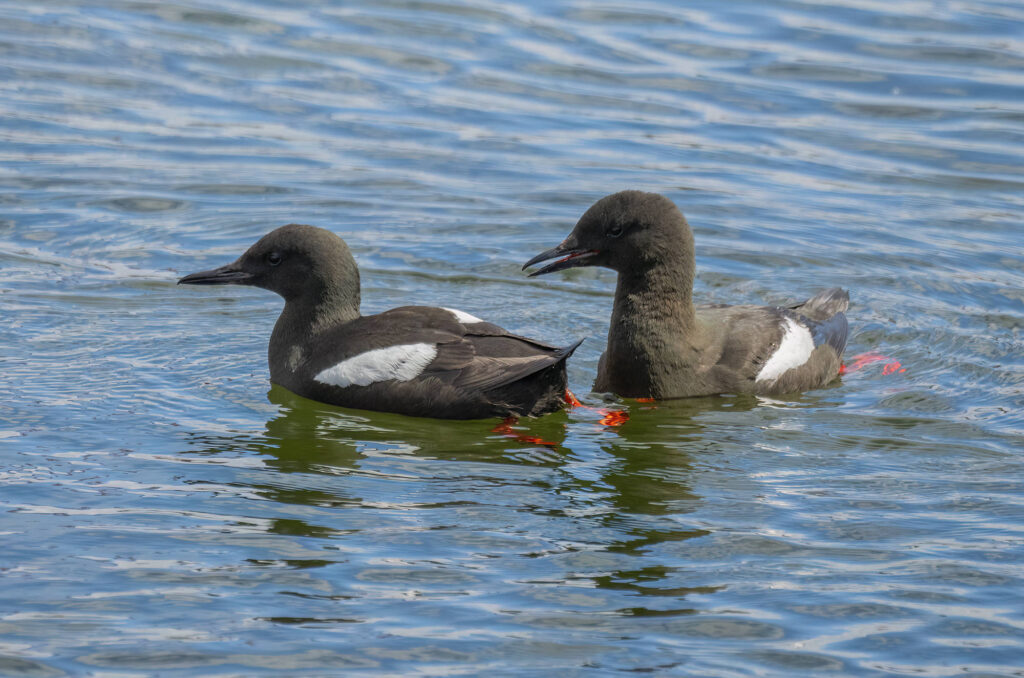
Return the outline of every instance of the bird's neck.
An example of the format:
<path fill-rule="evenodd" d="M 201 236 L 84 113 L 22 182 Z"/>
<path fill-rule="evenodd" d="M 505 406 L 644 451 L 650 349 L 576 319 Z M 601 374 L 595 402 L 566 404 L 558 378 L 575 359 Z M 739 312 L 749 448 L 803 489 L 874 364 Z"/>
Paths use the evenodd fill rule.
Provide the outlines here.
<path fill-rule="evenodd" d="M 311 356 L 310 346 L 318 336 L 332 328 L 352 321 L 360 317 L 359 308 L 360 299 L 357 281 L 355 291 L 349 286 L 322 287 L 318 290 L 309 290 L 307 294 L 287 300 L 272 333 L 268 350 L 272 381 L 288 387 L 288 382 L 301 368 Z"/>
<path fill-rule="evenodd" d="M 697 369 L 699 347 L 703 345 L 703 331 L 696 318 L 692 297 L 693 265 L 676 259 L 632 271 L 620 272 L 617 285 L 608 339 L 608 350 L 596 388 L 632 397 L 664 397 L 670 383 L 690 377 L 690 372 Z"/>
<path fill-rule="evenodd" d="M 692 299 L 694 265 L 690 262 L 671 259 L 666 261 L 657 261 L 645 267 L 619 273 L 616 289 L 613 316 L 621 322 L 627 322 L 627 334 L 636 334 L 640 329 L 666 331 L 676 334 L 692 332 L 695 328 L 695 311 Z"/>

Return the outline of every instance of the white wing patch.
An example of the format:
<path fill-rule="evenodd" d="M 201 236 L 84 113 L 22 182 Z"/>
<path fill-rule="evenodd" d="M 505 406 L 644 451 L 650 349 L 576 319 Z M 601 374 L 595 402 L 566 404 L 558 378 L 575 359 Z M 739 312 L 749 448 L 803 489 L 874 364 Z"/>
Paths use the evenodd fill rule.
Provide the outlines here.
<path fill-rule="evenodd" d="M 813 338 L 809 329 L 787 316 L 784 320 L 784 335 L 778 348 L 765 363 L 756 377 L 756 382 L 775 380 L 789 370 L 800 366 L 806 363 L 814 349 Z"/>
<path fill-rule="evenodd" d="M 459 323 L 468 324 L 486 322 L 481 319 L 473 315 L 460 310 L 443 307 L 442 308 L 452 314 Z"/>
<path fill-rule="evenodd" d="M 410 344 L 396 345 L 364 352 L 320 372 L 314 377 L 315 381 L 344 388 L 355 385 L 363 386 L 382 381 L 408 381 L 420 375 L 424 370 L 437 356 L 437 345 L 422 343 Z"/>

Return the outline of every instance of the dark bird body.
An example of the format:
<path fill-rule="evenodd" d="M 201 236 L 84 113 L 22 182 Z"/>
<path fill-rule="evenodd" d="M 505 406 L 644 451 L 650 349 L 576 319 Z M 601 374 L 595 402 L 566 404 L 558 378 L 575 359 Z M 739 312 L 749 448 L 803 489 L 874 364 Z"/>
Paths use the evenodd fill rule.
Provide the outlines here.
<path fill-rule="evenodd" d="M 695 305 L 692 298 L 695 263 L 692 231 L 675 205 L 662 195 L 627 190 L 599 200 L 584 214 L 564 242 L 530 260 L 525 267 L 556 257 L 562 258 L 531 274 L 537 275 L 579 266 L 603 266 L 619 272 L 606 350 L 600 360 L 594 390 L 629 397 L 677 398 L 725 393 L 777 394 L 807 390 L 825 385 L 838 375 L 841 355 L 846 343 L 848 294 L 839 288 L 827 289 L 795 307 Z"/>
<path fill-rule="evenodd" d="M 567 382 L 565 362 L 576 346 L 560 348 L 511 334 L 499 327 L 462 312 L 444 308 L 405 306 L 369 316 L 359 315 L 360 288 L 358 268 L 345 242 L 327 230 L 296 224 L 281 227 L 262 238 L 235 262 L 217 269 L 191 274 L 179 280 L 179 284 L 241 284 L 262 287 L 280 294 L 286 303 L 271 336 L 268 353 L 271 381 L 305 397 L 339 406 L 437 418 L 468 419 L 543 414 L 563 407 Z"/>

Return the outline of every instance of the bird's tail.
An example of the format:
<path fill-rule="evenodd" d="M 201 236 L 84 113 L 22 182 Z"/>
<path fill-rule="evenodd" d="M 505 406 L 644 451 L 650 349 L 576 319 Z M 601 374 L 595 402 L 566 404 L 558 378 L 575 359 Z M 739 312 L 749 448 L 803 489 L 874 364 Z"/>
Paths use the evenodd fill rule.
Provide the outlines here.
<path fill-rule="evenodd" d="M 846 311 L 849 305 L 849 293 L 841 288 L 834 287 L 818 293 L 806 301 L 793 307 L 792 308 L 811 320 L 818 322 L 825 322 L 837 314 Z"/>
<path fill-rule="evenodd" d="M 561 362 L 567 360 L 583 342 L 586 339 L 581 339 L 574 344 L 560 348 L 555 352 L 556 362 Z"/>

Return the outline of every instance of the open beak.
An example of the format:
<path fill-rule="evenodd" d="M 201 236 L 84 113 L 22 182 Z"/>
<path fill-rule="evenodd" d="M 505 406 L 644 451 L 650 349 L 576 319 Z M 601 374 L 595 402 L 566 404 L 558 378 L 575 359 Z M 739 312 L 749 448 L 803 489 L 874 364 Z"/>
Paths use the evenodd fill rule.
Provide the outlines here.
<path fill-rule="evenodd" d="M 189 274 L 178 280 L 178 284 L 208 285 L 221 284 L 251 284 L 252 274 L 242 271 L 237 262 L 232 263 L 215 269 Z"/>
<path fill-rule="evenodd" d="M 540 262 L 559 257 L 563 257 L 529 274 L 529 278 L 565 269 L 589 265 L 589 260 L 600 252 L 596 250 L 588 250 L 567 245 L 568 241 L 564 241 L 560 245 L 538 254 L 523 265 L 524 270 L 528 267 Z"/>

